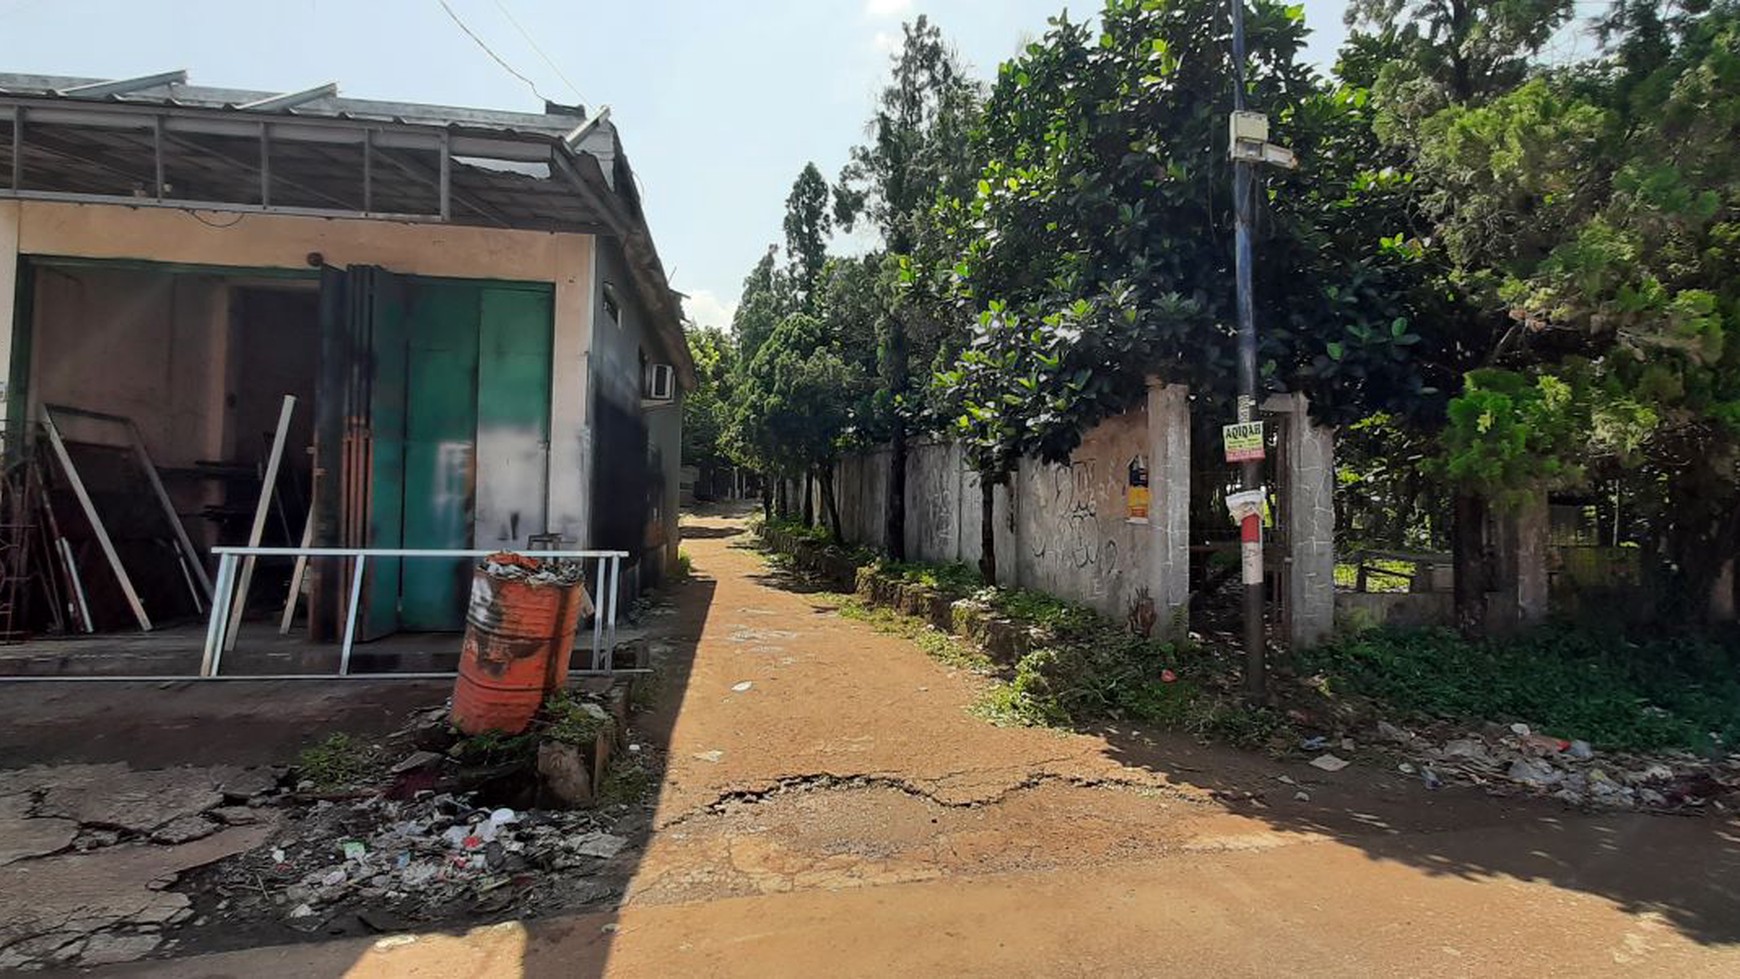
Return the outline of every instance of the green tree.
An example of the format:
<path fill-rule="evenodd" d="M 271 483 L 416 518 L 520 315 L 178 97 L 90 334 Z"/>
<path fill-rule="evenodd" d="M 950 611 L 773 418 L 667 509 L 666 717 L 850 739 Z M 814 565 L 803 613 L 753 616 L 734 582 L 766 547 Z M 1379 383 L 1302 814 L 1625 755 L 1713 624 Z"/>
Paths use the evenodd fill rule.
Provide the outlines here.
<path fill-rule="evenodd" d="M 989 160 L 968 202 L 944 206 L 965 248 L 957 267 L 957 296 L 969 306 L 991 311 L 939 388 L 961 387 L 955 419 L 988 484 L 1006 478 L 1009 459 L 1027 455 L 1061 462 L 1093 424 L 1138 402 L 1150 376 L 1190 385 L 1199 402 L 1231 418 L 1235 379 L 1229 166 L 1224 149 L 1231 59 L 1224 42 L 1225 5 L 1210 0 L 1112 1 L 1101 15 L 1099 32 L 1061 18 L 1020 56 L 1001 67 L 979 136 Z M 1434 394 L 1421 371 L 1422 323 L 1444 317 L 1424 250 L 1406 235 L 1406 175 L 1374 168 L 1369 108 L 1358 92 L 1332 90 L 1297 58 L 1305 35 L 1298 10 L 1260 2 L 1251 9 L 1249 98 L 1274 118 L 1280 139 L 1300 149 L 1304 170 L 1269 178 L 1260 239 L 1258 290 L 1262 374 L 1271 390 L 1305 390 L 1319 419 L 1342 422 L 1379 410 L 1411 411 Z"/>
<path fill-rule="evenodd" d="M 683 432 L 682 463 L 699 469 L 699 485 L 711 488 L 718 473 L 730 463 L 725 448 L 726 429 L 729 423 L 730 384 L 735 372 L 736 349 L 731 337 L 718 327 L 698 328 L 691 326 L 686 332 L 691 356 L 696 366 L 697 386 L 682 398 Z"/>
<path fill-rule="evenodd" d="M 969 136 L 978 116 L 979 86 L 964 73 L 957 55 L 934 24 L 923 15 L 903 26 L 904 42 L 892 59 L 892 73 L 866 131 L 870 141 L 853 149 L 836 188 L 836 219 L 847 231 L 866 219 L 877 230 L 895 262 L 908 258 L 921 240 L 938 195 L 961 195 L 977 169 Z M 912 404 L 912 362 L 916 321 L 935 311 L 922 303 L 926 292 L 890 287 L 888 314 L 882 321 L 878 374 L 888 394 L 888 431 L 891 448 L 887 532 L 890 556 L 904 558 L 905 520 L 905 476 L 909 425 L 919 407 Z"/>
<path fill-rule="evenodd" d="M 813 309 L 815 291 L 827 258 L 827 243 L 832 231 L 829 186 L 814 162 L 805 165 L 786 200 L 786 212 L 783 224 L 787 251 L 791 264 L 790 274 L 800 305 L 807 309 Z"/>
<path fill-rule="evenodd" d="M 747 448 L 773 475 L 790 478 L 812 476 L 821 484 L 825 517 L 836 540 L 841 533 L 832 473 L 844 446 L 854 404 L 858 402 L 868 381 L 864 373 L 846 361 L 821 320 L 802 311 L 785 317 L 748 361 L 733 401 L 733 427 Z"/>

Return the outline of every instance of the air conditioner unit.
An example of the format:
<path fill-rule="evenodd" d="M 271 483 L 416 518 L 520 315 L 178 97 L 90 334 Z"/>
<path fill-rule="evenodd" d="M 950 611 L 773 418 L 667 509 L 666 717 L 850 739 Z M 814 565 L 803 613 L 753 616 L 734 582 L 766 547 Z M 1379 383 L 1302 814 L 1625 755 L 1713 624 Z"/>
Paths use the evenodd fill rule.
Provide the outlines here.
<path fill-rule="evenodd" d="M 643 396 L 645 400 L 655 402 L 671 402 L 675 399 L 676 385 L 674 366 L 666 364 L 652 364 L 647 367 Z"/>

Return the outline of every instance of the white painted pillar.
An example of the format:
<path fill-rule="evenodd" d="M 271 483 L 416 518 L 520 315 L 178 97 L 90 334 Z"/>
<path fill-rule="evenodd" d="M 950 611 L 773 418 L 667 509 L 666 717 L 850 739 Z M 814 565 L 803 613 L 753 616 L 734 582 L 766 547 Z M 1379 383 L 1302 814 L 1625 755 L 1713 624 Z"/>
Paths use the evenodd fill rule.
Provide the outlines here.
<path fill-rule="evenodd" d="M 1189 624 L 1190 444 L 1190 417 L 1187 387 L 1179 385 L 1168 385 L 1150 377 L 1147 390 L 1147 427 L 1146 452 L 1149 462 L 1149 580 L 1147 585 L 1157 618 L 1155 637 L 1176 641 L 1187 637 Z"/>
<path fill-rule="evenodd" d="M 17 289 L 17 280 L 20 210 L 17 202 L 0 201 L 0 431 L 5 430 L 6 414 L 9 402 L 12 352 L 15 329 L 15 301 Z"/>
<path fill-rule="evenodd" d="M 1335 490 L 1334 429 L 1311 423 L 1305 396 L 1301 392 L 1286 396 L 1289 423 L 1285 428 L 1287 440 L 1284 455 L 1290 469 L 1283 477 L 1286 506 L 1288 553 L 1287 596 L 1290 613 L 1289 641 L 1294 648 L 1308 647 L 1325 639 L 1334 629 L 1334 576 Z"/>
<path fill-rule="evenodd" d="M 596 239 L 561 236 L 557 241 L 552 358 L 552 387 L 547 482 L 547 532 L 561 534 L 564 546 L 582 550 L 590 545 L 591 480 L 593 440 L 589 363 L 593 332 L 594 286 L 596 282 Z"/>

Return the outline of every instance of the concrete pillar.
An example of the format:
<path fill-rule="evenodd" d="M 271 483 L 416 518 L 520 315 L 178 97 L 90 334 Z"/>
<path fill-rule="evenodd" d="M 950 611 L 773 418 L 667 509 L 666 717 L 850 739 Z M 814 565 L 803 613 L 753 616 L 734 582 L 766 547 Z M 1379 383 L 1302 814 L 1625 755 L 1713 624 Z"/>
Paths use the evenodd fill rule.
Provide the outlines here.
<path fill-rule="evenodd" d="M 1187 387 L 1179 385 L 1167 385 L 1151 377 L 1148 382 L 1146 451 L 1149 467 L 1149 569 L 1147 586 L 1157 617 L 1155 637 L 1176 641 L 1186 638 L 1189 624 L 1190 444 L 1190 417 Z"/>
<path fill-rule="evenodd" d="M 1495 578 L 1488 602 L 1487 630 L 1495 635 L 1540 624 L 1546 620 L 1549 609 L 1547 558 L 1549 534 L 1549 506 L 1545 494 L 1535 494 L 1525 502 L 1508 508 L 1495 508 L 1490 523 Z"/>
<path fill-rule="evenodd" d="M 560 236 L 557 241 L 552 356 L 552 397 L 548 454 L 546 532 L 561 534 L 563 546 L 582 550 L 590 545 L 593 451 L 590 372 L 597 256 L 595 239 Z"/>
<path fill-rule="evenodd" d="M 17 286 L 19 231 L 19 207 L 17 202 L 0 201 L 0 431 L 10 431 L 5 427 L 10 391 L 12 349 L 15 327 L 14 321 Z"/>
<path fill-rule="evenodd" d="M 1334 589 L 1335 477 L 1333 428 L 1311 423 L 1305 396 L 1299 392 L 1285 397 L 1288 422 L 1284 428 L 1286 441 L 1282 454 L 1288 470 L 1282 475 L 1287 547 L 1286 591 L 1289 613 L 1289 643 L 1295 648 L 1304 648 L 1324 640 L 1334 628 Z"/>

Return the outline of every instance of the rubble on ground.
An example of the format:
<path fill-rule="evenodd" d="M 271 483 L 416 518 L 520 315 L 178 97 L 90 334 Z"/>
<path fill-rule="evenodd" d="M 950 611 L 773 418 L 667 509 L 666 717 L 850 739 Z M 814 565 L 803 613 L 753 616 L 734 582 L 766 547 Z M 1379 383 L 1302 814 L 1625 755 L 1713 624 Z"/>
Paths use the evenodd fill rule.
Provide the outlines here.
<path fill-rule="evenodd" d="M 320 935 L 387 932 L 452 922 L 551 913 L 598 905 L 620 895 L 632 862 L 624 857 L 648 831 L 651 811 L 632 790 L 611 789 L 602 776 L 627 707 L 624 690 L 595 695 L 571 691 L 552 703 L 533 733 L 512 739 L 492 734 L 462 740 L 447 721 L 447 706 L 415 712 L 404 729 L 371 745 L 345 738 L 320 750 L 329 761 L 336 750 L 355 753 L 327 772 L 343 772 L 344 784 L 324 784 L 294 768 L 194 768 L 134 772 L 123 765 L 69 765 L 0 772 L 0 971 L 106 965 L 169 952 L 188 940 L 209 948 Z M 637 742 L 616 765 L 621 784 L 646 785 L 653 757 Z M 560 785 L 542 772 L 539 755 L 562 759 Z"/>
<path fill-rule="evenodd" d="M 1732 807 L 1732 796 L 1740 792 L 1740 753 L 1713 760 L 1684 752 L 1662 752 L 1649 755 L 1599 752 L 1586 741 L 1562 739 L 1537 731 L 1527 723 L 1489 724 L 1476 731 L 1441 731 L 1436 737 L 1410 731 L 1386 721 L 1378 721 L 1372 733 L 1374 743 L 1395 747 L 1406 759 L 1396 767 L 1401 774 L 1417 777 L 1433 788 L 1445 781 L 1477 785 L 1495 792 L 1521 792 L 1549 796 L 1574 806 L 1602 809 L 1676 811 Z"/>
<path fill-rule="evenodd" d="M 276 801 L 283 796 L 283 769 L 193 768 L 135 771 L 121 764 L 44 766 L 0 772 L 0 971 L 109 964 L 137 959 L 171 943 L 170 930 L 194 917 L 190 896 L 169 889 L 185 874 L 258 845 L 272 833 Z"/>

